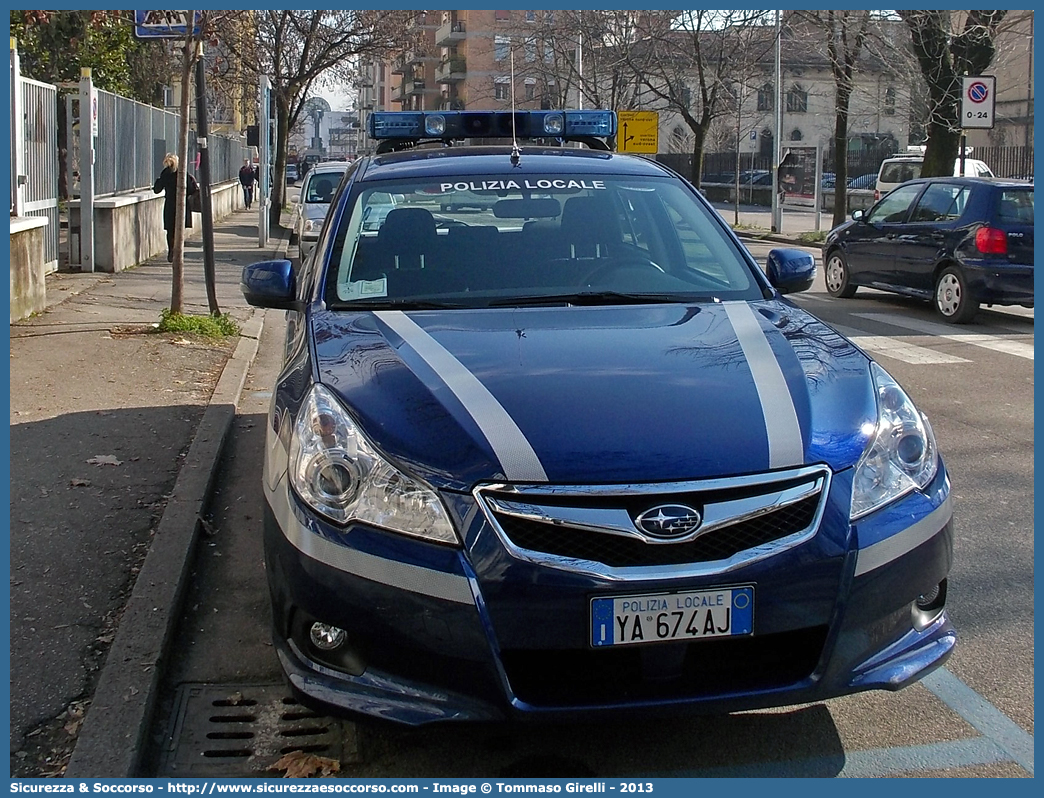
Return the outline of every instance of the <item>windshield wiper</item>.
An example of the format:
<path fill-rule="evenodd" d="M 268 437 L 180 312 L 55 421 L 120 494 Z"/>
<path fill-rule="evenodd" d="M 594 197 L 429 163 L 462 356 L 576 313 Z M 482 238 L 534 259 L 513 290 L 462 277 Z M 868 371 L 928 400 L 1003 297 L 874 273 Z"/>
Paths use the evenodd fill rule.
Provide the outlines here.
<path fill-rule="evenodd" d="M 494 300 L 489 303 L 490 306 L 515 306 L 568 305 L 579 306 L 592 305 L 681 303 L 714 301 L 715 297 L 708 295 L 704 296 L 700 295 L 673 293 L 635 293 L 608 291 L 586 291 L 571 293 L 508 298 Z"/>

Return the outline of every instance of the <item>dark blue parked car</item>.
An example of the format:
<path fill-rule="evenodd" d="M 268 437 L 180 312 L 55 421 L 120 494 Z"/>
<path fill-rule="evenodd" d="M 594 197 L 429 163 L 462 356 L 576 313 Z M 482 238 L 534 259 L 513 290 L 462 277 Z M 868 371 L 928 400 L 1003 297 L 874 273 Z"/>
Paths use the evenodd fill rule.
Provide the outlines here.
<path fill-rule="evenodd" d="M 865 353 L 783 296 L 812 285 L 815 259 L 799 250 L 773 250 L 763 272 L 710 205 L 682 177 L 651 160 L 612 152 L 617 118 L 609 111 L 374 113 L 368 119 L 378 152 L 352 164 L 323 226 L 314 256 L 296 271 L 288 260 L 253 264 L 243 272 L 242 289 L 251 305 L 289 310 L 285 363 L 273 392 L 263 470 L 265 547 L 278 657 L 299 700 L 327 711 L 372 715 L 411 724 L 443 721 L 600 716 L 610 713 L 722 712 L 814 701 L 863 690 L 903 688 L 946 661 L 957 639 L 944 608 L 953 547 L 951 489 L 930 425 L 899 385 Z M 452 219 L 440 210 L 497 195 L 487 210 Z M 466 137 L 493 138 L 514 132 L 523 146 L 459 146 Z M 389 193 L 401 197 L 374 230 L 364 222 Z M 588 150 L 554 146 L 580 140 Z"/>
<path fill-rule="evenodd" d="M 853 296 L 859 285 L 930 299 L 945 320 L 955 323 L 971 322 L 981 304 L 1034 306 L 1033 228 L 1034 210 L 1033 186 L 1022 182 L 990 178 L 938 177 L 910 181 L 895 189 L 868 210 L 856 210 L 851 219 L 830 232 L 824 244 L 825 279 L 830 295 L 845 298 Z"/>

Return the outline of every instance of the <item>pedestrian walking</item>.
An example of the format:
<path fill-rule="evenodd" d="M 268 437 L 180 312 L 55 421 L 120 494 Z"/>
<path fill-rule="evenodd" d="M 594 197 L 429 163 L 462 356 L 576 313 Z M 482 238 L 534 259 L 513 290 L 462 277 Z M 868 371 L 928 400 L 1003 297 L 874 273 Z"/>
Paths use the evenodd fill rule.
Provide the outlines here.
<path fill-rule="evenodd" d="M 244 194 L 244 202 L 246 209 L 250 209 L 254 198 L 255 188 L 258 181 L 258 174 L 256 170 L 249 159 L 244 159 L 243 165 L 239 172 L 239 178 Z"/>
<path fill-rule="evenodd" d="M 168 263 L 173 261 L 177 182 L 177 173 L 179 162 L 178 156 L 172 153 L 167 153 L 163 160 L 163 170 L 155 182 L 153 188 L 155 194 L 164 193 L 163 221 L 166 234 Z M 192 175 L 188 173 L 187 178 L 184 227 L 192 228 L 192 212 L 188 198 L 198 192 L 198 186 Z"/>

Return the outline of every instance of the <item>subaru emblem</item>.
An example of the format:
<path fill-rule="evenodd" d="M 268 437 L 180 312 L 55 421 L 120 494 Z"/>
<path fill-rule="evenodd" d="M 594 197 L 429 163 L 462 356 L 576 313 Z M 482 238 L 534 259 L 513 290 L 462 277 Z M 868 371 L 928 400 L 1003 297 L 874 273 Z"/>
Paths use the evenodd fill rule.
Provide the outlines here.
<path fill-rule="evenodd" d="M 696 531 L 702 523 L 702 515 L 698 510 L 684 505 L 670 504 L 654 506 L 635 517 L 635 525 L 642 532 L 651 537 L 659 539 L 672 539 L 685 537 Z"/>

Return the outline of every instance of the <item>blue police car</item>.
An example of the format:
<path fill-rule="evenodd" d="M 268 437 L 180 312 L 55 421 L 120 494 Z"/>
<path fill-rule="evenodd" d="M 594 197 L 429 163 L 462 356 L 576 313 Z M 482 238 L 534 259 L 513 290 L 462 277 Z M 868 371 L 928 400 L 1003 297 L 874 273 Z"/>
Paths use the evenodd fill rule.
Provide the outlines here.
<path fill-rule="evenodd" d="M 411 724 L 439 721 L 580 717 L 612 713 L 721 712 L 808 702 L 874 688 L 899 690 L 945 662 L 957 640 L 944 606 L 953 545 L 951 489 L 930 425 L 900 386 L 855 345 L 783 297 L 812 285 L 815 260 L 799 250 L 773 250 L 764 273 L 708 203 L 681 177 L 651 160 L 612 152 L 617 120 L 611 111 L 372 113 L 368 123 L 378 151 L 353 163 L 342 180 L 313 254 L 299 269 L 282 260 L 247 266 L 240 286 L 251 305 L 288 310 L 285 363 L 273 392 L 263 470 L 265 550 L 278 656 L 297 697 L 328 712 L 361 713 Z"/>

